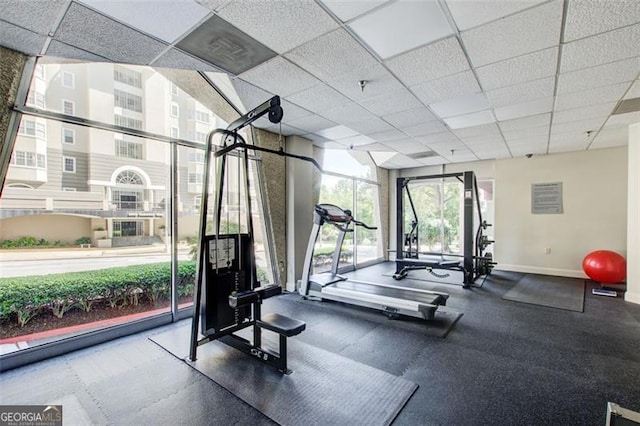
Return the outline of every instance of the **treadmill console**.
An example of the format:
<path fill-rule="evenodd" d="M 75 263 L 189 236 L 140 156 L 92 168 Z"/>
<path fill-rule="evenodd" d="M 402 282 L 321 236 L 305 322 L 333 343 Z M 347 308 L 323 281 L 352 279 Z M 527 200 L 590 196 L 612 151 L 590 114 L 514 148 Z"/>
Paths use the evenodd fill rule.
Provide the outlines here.
<path fill-rule="evenodd" d="M 350 210 L 344 210 L 337 206 L 330 204 L 317 204 L 315 208 L 316 213 L 323 218 L 326 222 L 343 223 L 349 223 L 353 219 Z"/>

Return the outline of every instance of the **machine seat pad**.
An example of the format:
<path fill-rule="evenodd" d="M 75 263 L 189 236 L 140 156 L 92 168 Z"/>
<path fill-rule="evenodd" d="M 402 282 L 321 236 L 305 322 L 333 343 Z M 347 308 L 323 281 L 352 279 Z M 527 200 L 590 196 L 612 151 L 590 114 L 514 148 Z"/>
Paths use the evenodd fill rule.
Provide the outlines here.
<path fill-rule="evenodd" d="M 260 327 L 288 337 L 294 336 L 302 332 L 306 327 L 306 323 L 302 321 L 284 316 L 277 313 L 270 313 L 262 316 L 261 320 L 256 321 L 256 324 Z"/>

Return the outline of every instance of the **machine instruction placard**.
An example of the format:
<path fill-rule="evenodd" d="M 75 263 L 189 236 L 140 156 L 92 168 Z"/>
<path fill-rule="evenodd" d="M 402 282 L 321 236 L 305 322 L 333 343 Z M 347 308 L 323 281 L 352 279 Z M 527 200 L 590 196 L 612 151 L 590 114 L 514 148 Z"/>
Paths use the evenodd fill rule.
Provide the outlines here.
<path fill-rule="evenodd" d="M 552 183 L 544 183 L 532 184 L 532 214 L 563 214 L 562 182 L 554 182 Z"/>
<path fill-rule="evenodd" d="M 209 243 L 209 261 L 212 268 L 226 268 L 230 266 L 235 259 L 235 239 L 231 238 L 226 238 L 222 239 L 212 239 Z"/>

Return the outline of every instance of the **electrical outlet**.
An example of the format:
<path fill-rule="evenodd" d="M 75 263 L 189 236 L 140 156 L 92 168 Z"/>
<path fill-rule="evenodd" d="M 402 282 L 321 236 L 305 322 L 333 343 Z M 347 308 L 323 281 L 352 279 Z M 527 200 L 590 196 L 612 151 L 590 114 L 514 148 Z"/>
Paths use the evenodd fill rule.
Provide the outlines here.
<path fill-rule="evenodd" d="M 551 252 L 551 248 L 545 248 L 545 254 L 550 254 Z"/>

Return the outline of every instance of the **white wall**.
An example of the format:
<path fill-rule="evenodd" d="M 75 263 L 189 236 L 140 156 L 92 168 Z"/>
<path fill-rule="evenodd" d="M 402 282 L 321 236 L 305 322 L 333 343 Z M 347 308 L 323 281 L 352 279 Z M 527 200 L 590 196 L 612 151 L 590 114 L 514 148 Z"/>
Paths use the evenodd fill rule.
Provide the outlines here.
<path fill-rule="evenodd" d="M 628 164 L 628 203 L 627 246 L 627 291 L 625 294 L 625 300 L 636 303 L 640 303 L 640 257 L 640 122 L 629 127 Z"/>
<path fill-rule="evenodd" d="M 487 161 L 447 165 L 444 173 L 473 170 L 479 179 L 495 179 L 495 235 L 494 258 L 498 262 L 497 269 L 564 276 L 585 277 L 581 265 L 582 260 L 588 252 L 599 249 L 613 250 L 627 256 L 627 146 L 608 149 L 604 149 L 503 160 Z M 542 215 L 531 213 L 531 184 L 562 181 L 564 214 Z M 442 173 L 442 169 L 437 167 L 402 170 L 401 176 L 416 176 Z M 395 209 L 395 194 L 391 194 L 391 214 Z M 390 183 L 390 190 L 395 187 L 395 178 Z M 551 249 L 550 254 L 545 254 L 546 247 Z M 396 241 L 392 234 L 390 242 Z M 392 222 L 391 231 L 396 230 Z"/>
<path fill-rule="evenodd" d="M 496 246 L 495 257 L 503 269 L 563 276 L 585 277 L 581 265 L 584 255 L 594 250 L 605 249 L 626 255 L 627 191 L 627 147 L 576 152 L 497 161 L 495 166 L 496 192 Z M 531 184 L 550 182 L 563 182 L 563 214 L 531 214 Z M 551 249 L 549 254 L 544 253 L 547 248 Z"/>

